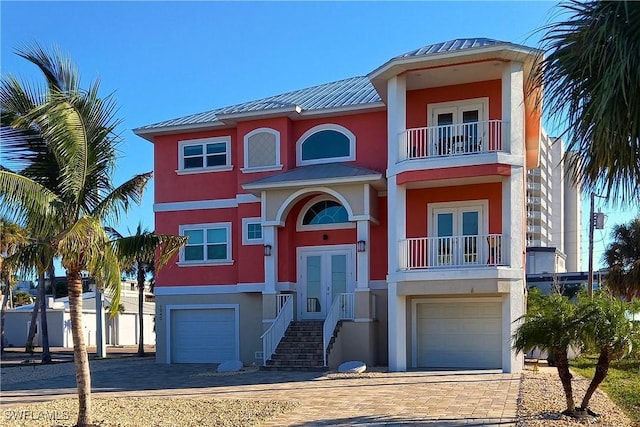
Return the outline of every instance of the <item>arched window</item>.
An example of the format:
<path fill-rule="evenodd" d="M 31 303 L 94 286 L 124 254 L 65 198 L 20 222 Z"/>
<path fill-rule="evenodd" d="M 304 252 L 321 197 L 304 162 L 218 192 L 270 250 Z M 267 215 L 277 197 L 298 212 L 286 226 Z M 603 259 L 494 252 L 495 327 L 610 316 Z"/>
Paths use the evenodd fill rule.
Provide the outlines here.
<path fill-rule="evenodd" d="M 244 165 L 243 172 L 257 172 L 269 170 L 278 170 L 282 168 L 280 161 L 280 132 L 269 128 L 258 128 L 244 136 Z"/>
<path fill-rule="evenodd" d="M 348 161 L 355 160 L 355 135 L 345 128 L 341 126 L 333 124 L 318 125 L 304 133 L 297 143 L 297 162 L 298 166 L 313 164 Z"/>
<path fill-rule="evenodd" d="M 344 206 L 337 201 L 330 199 L 325 196 L 320 196 L 308 201 L 302 209 L 298 220 L 297 227 L 298 231 L 311 230 L 325 230 L 341 228 L 355 228 L 355 223 L 349 221 L 349 215 Z"/>

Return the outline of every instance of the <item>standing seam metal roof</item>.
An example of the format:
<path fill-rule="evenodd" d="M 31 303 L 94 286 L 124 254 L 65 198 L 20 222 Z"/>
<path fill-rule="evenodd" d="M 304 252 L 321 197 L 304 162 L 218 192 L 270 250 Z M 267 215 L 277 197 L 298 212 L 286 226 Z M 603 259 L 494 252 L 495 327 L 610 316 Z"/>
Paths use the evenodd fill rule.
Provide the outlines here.
<path fill-rule="evenodd" d="M 256 100 L 186 116 L 140 127 L 134 130 L 140 131 L 157 129 L 176 126 L 184 126 L 214 123 L 219 120 L 218 115 L 274 110 L 289 107 L 299 106 L 303 110 L 310 111 L 369 104 L 382 102 L 381 98 L 369 80 L 365 75 L 346 79 Z M 420 56 L 426 56 L 446 52 L 511 43 L 485 38 L 472 38 L 470 39 L 458 39 L 430 45 L 411 51 L 392 59 L 392 60 Z"/>

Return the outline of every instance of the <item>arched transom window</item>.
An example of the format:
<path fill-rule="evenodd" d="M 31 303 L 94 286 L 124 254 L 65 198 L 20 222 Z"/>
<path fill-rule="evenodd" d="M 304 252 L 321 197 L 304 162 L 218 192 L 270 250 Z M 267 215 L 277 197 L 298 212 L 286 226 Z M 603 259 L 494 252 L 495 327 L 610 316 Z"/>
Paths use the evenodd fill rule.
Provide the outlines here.
<path fill-rule="evenodd" d="M 298 166 L 313 164 L 336 162 L 355 160 L 355 135 L 345 128 L 334 124 L 318 125 L 304 133 L 297 143 L 297 162 Z"/>
<path fill-rule="evenodd" d="M 355 227 L 355 223 L 349 222 L 349 215 L 344 206 L 337 201 L 320 196 L 309 201 L 302 209 L 298 222 L 298 230 L 313 230 L 343 228 L 351 228 Z"/>

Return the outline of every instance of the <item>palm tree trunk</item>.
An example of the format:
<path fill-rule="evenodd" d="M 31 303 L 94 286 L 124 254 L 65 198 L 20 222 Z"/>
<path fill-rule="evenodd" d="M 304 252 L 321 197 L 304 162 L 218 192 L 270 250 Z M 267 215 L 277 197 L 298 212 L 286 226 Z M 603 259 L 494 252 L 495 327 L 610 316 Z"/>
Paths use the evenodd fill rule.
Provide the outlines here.
<path fill-rule="evenodd" d="M 581 405 L 581 409 L 584 410 L 588 409 L 589 402 L 593 394 L 598 387 L 607 376 L 611 360 L 611 354 L 608 346 L 603 346 L 601 349 L 597 364 L 596 365 L 594 376 L 586 392 Z"/>
<path fill-rule="evenodd" d="M 82 320 L 82 283 L 79 268 L 72 271 L 68 271 L 67 275 L 69 294 L 69 303 L 74 352 L 74 361 L 76 369 L 76 377 L 79 406 L 78 418 L 76 423 L 78 427 L 84 427 L 89 425 L 91 421 L 91 389 L 90 370 L 87 351 L 84 340 Z"/>
<path fill-rule="evenodd" d="M 10 287 L 8 279 L 4 285 L 4 288 L 2 304 L 0 308 L 1 313 L 0 314 L 0 353 L 4 353 L 4 346 L 5 324 L 5 317 L 9 296 L 9 289 Z"/>
<path fill-rule="evenodd" d="M 145 273 L 141 263 L 138 261 L 137 282 L 139 294 L 138 309 L 139 324 L 138 357 L 145 357 L 144 346 L 144 324 L 143 319 L 144 285 Z"/>
<path fill-rule="evenodd" d="M 568 357 L 566 348 L 553 349 L 556 366 L 565 394 L 566 402 L 567 406 L 566 413 L 573 413 L 575 410 L 575 405 L 572 388 L 572 375 L 569 370 Z"/>
<path fill-rule="evenodd" d="M 44 282 L 44 274 L 40 283 L 38 292 L 40 297 L 40 304 L 41 306 L 40 311 L 41 319 L 40 326 L 41 324 L 42 354 L 41 363 L 46 364 L 51 363 L 52 359 L 49 346 L 47 317 L 46 310 L 46 290 Z M 48 269 L 48 274 L 53 287 L 54 269 L 53 263 L 51 263 Z"/>
<path fill-rule="evenodd" d="M 33 353 L 34 346 L 33 345 L 33 341 L 35 337 L 37 322 L 38 315 L 40 306 L 40 290 L 39 287 L 37 292 L 35 301 L 31 316 L 31 321 L 28 334 L 27 340 L 25 346 L 25 352 L 29 353 Z"/>

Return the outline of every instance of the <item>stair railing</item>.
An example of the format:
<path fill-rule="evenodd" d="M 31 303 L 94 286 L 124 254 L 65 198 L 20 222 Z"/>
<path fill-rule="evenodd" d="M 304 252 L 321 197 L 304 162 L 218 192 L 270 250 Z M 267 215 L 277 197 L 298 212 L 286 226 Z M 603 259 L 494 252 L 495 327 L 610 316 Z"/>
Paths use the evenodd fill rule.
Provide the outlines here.
<path fill-rule="evenodd" d="M 353 293 L 341 293 L 336 296 L 328 312 L 323 325 L 323 356 L 324 366 L 327 366 L 327 353 L 328 347 L 338 322 L 341 320 L 353 320 L 355 317 L 355 299 Z"/>
<path fill-rule="evenodd" d="M 270 359 L 284 335 L 289 325 L 293 319 L 293 300 L 291 295 L 284 295 L 284 298 L 279 298 L 278 300 L 279 312 L 272 324 L 261 336 L 263 351 L 263 364 L 266 366 L 267 359 Z M 284 300 L 284 303 L 280 303 Z"/>

